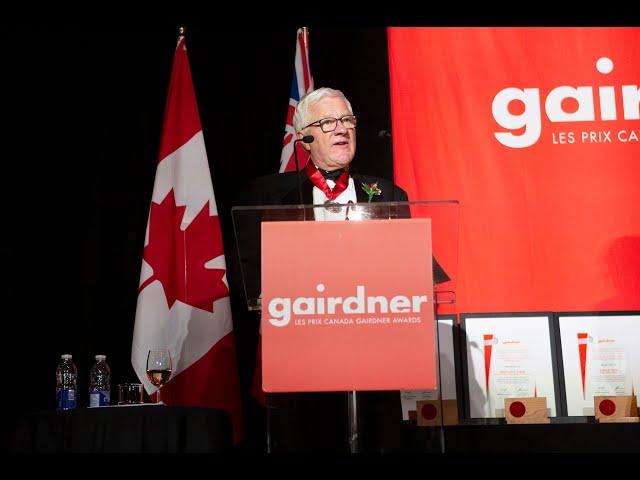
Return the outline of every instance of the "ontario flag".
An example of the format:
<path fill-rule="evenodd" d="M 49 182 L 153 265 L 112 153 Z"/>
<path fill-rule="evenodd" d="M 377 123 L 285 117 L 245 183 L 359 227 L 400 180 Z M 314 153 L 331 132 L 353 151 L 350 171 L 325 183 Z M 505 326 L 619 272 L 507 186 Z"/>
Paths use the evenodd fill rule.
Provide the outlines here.
<path fill-rule="evenodd" d="M 283 146 L 281 155 L 279 172 L 295 171 L 295 160 L 293 150 L 293 145 L 296 135 L 293 123 L 293 118 L 296 107 L 301 98 L 308 93 L 314 90 L 313 81 L 309 64 L 308 45 L 308 29 L 305 27 L 298 29 L 296 37 L 296 46 L 293 77 L 292 82 L 283 142 Z M 304 168 L 309 158 L 308 152 L 299 144 L 296 145 L 297 150 L 300 170 Z"/>
<path fill-rule="evenodd" d="M 173 365 L 173 374 L 162 390 L 162 401 L 168 405 L 210 407 L 226 410 L 232 416 L 235 443 L 242 439 L 243 431 L 240 390 L 225 260 L 219 219 L 184 39 L 182 34 L 178 40 L 170 81 L 157 167 L 145 239 L 132 348 L 132 362 L 134 370 L 150 395 L 155 396 L 156 389 L 146 377 L 146 360 L 149 349 L 165 348 L 171 352 Z"/>

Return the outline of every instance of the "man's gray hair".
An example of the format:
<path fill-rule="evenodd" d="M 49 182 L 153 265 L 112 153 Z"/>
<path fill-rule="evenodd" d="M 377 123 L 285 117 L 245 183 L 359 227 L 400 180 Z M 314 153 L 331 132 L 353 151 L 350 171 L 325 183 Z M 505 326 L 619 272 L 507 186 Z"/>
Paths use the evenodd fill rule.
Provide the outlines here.
<path fill-rule="evenodd" d="M 344 99 L 350 112 L 353 113 L 353 111 L 350 103 L 343 93 L 339 90 L 326 87 L 321 87 L 309 93 L 301 99 L 296 108 L 293 119 L 295 132 L 299 131 L 310 123 L 309 114 L 310 107 L 325 97 L 340 97 Z"/>

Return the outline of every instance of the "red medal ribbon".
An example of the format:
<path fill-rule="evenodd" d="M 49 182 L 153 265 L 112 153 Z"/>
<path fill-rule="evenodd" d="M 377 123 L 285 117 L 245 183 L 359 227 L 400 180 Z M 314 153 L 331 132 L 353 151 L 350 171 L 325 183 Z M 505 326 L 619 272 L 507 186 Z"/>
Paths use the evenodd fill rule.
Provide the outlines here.
<path fill-rule="evenodd" d="M 332 201 L 340 195 L 347 188 L 349 181 L 349 167 L 347 166 L 342 174 L 338 179 L 333 189 L 329 187 L 324 177 L 312 161 L 309 161 L 305 168 L 305 172 L 313 184 L 322 191 L 329 200 Z"/>

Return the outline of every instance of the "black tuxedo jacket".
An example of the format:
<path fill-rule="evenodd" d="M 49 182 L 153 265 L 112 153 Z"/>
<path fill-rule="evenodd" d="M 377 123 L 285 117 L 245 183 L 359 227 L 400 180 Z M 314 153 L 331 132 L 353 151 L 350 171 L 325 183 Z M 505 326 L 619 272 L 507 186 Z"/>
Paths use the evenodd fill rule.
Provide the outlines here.
<path fill-rule="evenodd" d="M 287 172 L 260 177 L 252 182 L 248 191 L 244 196 L 246 202 L 250 205 L 299 205 L 298 181 L 296 172 Z M 369 184 L 376 183 L 381 191 L 380 195 L 372 197 L 371 202 L 401 202 L 408 201 L 407 192 L 390 181 L 382 178 L 355 173 L 350 175 L 354 181 L 358 203 L 368 203 L 368 196 L 362 188 L 363 183 Z M 313 184 L 303 170 L 300 174 L 303 205 L 313 205 Z M 435 285 L 451 280 L 434 256 L 433 261 L 433 277 Z"/>

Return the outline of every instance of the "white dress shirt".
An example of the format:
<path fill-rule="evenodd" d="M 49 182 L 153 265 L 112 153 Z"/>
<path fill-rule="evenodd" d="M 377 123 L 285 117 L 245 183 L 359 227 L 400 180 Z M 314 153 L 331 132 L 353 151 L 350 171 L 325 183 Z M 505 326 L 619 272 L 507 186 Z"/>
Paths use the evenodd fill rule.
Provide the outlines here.
<path fill-rule="evenodd" d="M 315 221 L 328 221 L 345 220 L 346 209 L 342 208 L 337 212 L 332 212 L 328 209 L 324 207 L 316 207 L 314 210 Z M 339 196 L 334 199 L 332 203 L 347 204 L 351 201 L 353 203 L 357 203 L 357 197 L 353 178 L 349 177 L 349 182 L 347 187 Z M 313 205 L 322 205 L 329 200 L 324 193 L 318 188 L 314 186 L 312 191 L 313 195 Z M 325 180 L 332 190 L 336 183 L 332 180 Z"/>

